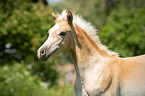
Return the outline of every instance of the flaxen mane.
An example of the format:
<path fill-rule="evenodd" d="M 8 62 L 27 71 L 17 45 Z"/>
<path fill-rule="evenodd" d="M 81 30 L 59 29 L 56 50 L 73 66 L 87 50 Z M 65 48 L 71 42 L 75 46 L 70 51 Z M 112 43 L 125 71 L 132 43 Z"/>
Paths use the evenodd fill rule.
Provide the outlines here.
<path fill-rule="evenodd" d="M 107 47 L 101 44 L 99 37 L 97 34 L 97 31 L 91 23 L 84 20 L 81 16 L 74 14 L 73 15 L 73 22 L 75 23 L 85 31 L 93 40 L 96 44 L 102 51 L 103 52 L 107 54 L 115 56 L 119 56 L 118 53 L 112 51 L 107 49 Z M 58 14 L 58 18 L 57 18 L 56 22 L 62 20 L 66 20 L 67 18 L 66 19 L 67 15 L 67 10 L 65 10 L 60 14 Z"/>

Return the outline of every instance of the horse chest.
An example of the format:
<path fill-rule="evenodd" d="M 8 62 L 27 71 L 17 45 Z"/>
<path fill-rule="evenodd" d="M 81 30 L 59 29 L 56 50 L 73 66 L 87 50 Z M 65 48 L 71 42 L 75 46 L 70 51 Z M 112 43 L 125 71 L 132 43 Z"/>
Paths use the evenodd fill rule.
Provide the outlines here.
<path fill-rule="evenodd" d="M 88 92 L 92 93 L 93 95 L 96 91 L 97 90 L 99 89 L 100 90 L 102 85 L 103 84 L 99 82 L 102 82 L 104 78 L 103 77 L 103 73 L 100 71 L 103 71 L 99 69 L 99 66 L 87 66 L 89 67 L 80 69 L 80 75 L 82 84 L 85 88 L 87 91 Z"/>
<path fill-rule="evenodd" d="M 85 89 L 90 95 L 95 96 L 93 95 L 99 96 L 103 93 L 101 92 L 105 92 L 103 91 L 106 90 L 107 87 L 110 86 L 111 76 L 110 70 L 107 70 L 106 66 L 107 68 L 106 64 L 105 64 L 102 62 L 98 63 L 94 62 L 91 62 L 88 66 L 84 67 L 78 66 L 80 76 L 82 85 L 83 85 Z"/>
<path fill-rule="evenodd" d="M 91 68 L 90 68 L 86 70 L 85 69 L 84 81 L 84 85 L 87 91 L 93 93 L 100 87 L 101 87 L 101 85 L 97 83 L 100 82 L 101 82 L 103 78 L 102 78 L 100 73 L 98 69 L 97 71 L 97 68 L 93 67 Z"/>
<path fill-rule="evenodd" d="M 87 60 L 78 62 L 78 71 L 80 75 L 81 81 L 83 84 L 85 82 L 91 77 L 95 78 L 95 73 L 96 73 L 93 65 L 96 65 L 92 63 L 94 62 L 89 61 L 89 59 Z"/>

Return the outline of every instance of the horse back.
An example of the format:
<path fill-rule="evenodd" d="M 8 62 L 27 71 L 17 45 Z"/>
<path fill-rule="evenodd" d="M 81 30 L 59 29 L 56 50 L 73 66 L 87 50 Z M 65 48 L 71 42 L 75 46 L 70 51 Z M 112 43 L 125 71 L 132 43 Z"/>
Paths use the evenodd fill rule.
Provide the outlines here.
<path fill-rule="evenodd" d="M 117 76 L 116 76 L 118 79 L 118 84 L 120 88 L 120 94 L 124 96 L 124 95 L 127 96 L 145 96 L 145 91 L 144 93 L 145 87 L 145 55 L 141 55 L 139 56 L 133 57 L 123 58 L 119 58 L 116 63 L 116 67 L 115 67 L 116 72 L 115 72 Z"/>

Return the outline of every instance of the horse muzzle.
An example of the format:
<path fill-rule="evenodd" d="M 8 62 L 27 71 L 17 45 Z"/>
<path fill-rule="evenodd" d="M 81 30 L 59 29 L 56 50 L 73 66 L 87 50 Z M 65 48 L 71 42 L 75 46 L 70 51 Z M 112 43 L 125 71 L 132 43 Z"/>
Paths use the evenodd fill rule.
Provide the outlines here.
<path fill-rule="evenodd" d="M 45 61 L 49 58 L 53 56 L 53 55 L 57 50 L 59 47 L 60 46 L 55 46 L 49 49 L 39 49 L 37 53 L 39 59 L 43 61 Z"/>
<path fill-rule="evenodd" d="M 46 55 L 46 51 L 48 50 L 44 49 L 42 50 L 38 50 L 37 55 L 38 53 L 38 58 L 43 61 L 45 61 L 50 57 Z"/>

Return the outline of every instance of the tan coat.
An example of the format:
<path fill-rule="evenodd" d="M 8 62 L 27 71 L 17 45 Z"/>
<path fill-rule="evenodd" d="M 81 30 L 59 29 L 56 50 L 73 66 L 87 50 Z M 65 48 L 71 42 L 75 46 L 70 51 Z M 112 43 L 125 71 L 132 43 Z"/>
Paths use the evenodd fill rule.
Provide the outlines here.
<path fill-rule="evenodd" d="M 135 57 L 123 58 L 118 57 L 118 54 L 109 50 L 103 45 L 101 43 L 99 39 L 98 35 L 93 35 L 97 32 L 96 31 L 92 26 L 80 17 L 76 15 L 72 15 L 72 14 L 69 10 L 68 12 L 65 10 L 58 16 L 53 13 L 52 14 L 55 20 L 56 20 L 56 24 L 49 30 L 49 37 L 41 47 L 39 48 L 38 53 L 38 57 L 42 60 L 46 60 L 50 57 L 54 56 L 61 52 L 63 52 L 67 50 L 71 51 L 76 73 L 76 80 L 74 85 L 76 96 L 145 96 L 145 55 Z"/>

